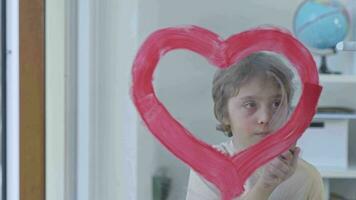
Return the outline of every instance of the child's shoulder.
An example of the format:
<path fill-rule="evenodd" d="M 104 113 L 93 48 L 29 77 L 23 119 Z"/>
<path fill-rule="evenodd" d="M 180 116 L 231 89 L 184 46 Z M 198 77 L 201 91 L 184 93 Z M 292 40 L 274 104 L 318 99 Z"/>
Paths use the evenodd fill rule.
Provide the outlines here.
<path fill-rule="evenodd" d="M 305 173 L 309 175 L 314 177 L 317 176 L 315 177 L 320 177 L 320 173 L 319 172 L 316 168 L 316 167 L 306 161 L 301 158 L 298 159 L 298 164 L 297 171 L 298 169 L 298 168 L 304 172 Z"/>

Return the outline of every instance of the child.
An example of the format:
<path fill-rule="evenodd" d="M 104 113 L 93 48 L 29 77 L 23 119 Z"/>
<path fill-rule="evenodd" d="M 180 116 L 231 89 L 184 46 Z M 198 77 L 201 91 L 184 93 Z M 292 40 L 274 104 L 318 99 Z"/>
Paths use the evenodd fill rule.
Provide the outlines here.
<path fill-rule="evenodd" d="M 231 156 L 257 143 L 263 138 L 274 131 L 286 122 L 291 109 L 291 101 L 293 96 L 294 90 L 292 82 L 293 78 L 293 73 L 281 59 L 274 54 L 266 52 L 259 52 L 249 55 L 240 62 L 227 69 L 217 71 L 214 78 L 212 91 L 214 103 L 214 112 L 217 119 L 220 123 L 217 129 L 223 131 L 228 136 L 233 138 L 229 141 L 221 144 L 215 147 L 220 151 Z M 255 171 L 245 183 L 245 191 L 241 196 L 235 199 L 248 200 L 323 200 L 324 196 L 322 180 L 317 170 L 311 165 L 305 161 L 299 158 L 300 148 L 292 146 L 288 151 L 283 153 Z M 219 190 L 212 184 L 195 172 L 191 170 L 188 186 L 187 195 L 187 200 L 216 200 L 220 199 Z"/>

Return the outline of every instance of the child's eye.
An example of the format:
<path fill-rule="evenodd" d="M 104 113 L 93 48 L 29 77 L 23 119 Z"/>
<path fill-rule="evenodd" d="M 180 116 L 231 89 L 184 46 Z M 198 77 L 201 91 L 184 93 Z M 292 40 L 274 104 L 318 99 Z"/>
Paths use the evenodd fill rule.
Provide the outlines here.
<path fill-rule="evenodd" d="M 277 109 L 280 105 L 281 104 L 281 100 L 277 100 L 272 103 L 273 108 Z"/>
<path fill-rule="evenodd" d="M 244 107 L 248 109 L 254 108 L 258 105 L 254 102 L 252 101 L 248 101 L 250 102 L 245 102 L 243 105 Z"/>

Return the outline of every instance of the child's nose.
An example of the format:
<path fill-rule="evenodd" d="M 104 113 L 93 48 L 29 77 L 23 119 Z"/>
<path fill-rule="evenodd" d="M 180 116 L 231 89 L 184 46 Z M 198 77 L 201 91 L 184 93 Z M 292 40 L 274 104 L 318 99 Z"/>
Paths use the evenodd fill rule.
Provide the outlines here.
<path fill-rule="evenodd" d="M 266 125 L 270 122 L 272 115 L 272 111 L 268 108 L 261 108 L 258 115 L 258 124 L 265 125 Z"/>

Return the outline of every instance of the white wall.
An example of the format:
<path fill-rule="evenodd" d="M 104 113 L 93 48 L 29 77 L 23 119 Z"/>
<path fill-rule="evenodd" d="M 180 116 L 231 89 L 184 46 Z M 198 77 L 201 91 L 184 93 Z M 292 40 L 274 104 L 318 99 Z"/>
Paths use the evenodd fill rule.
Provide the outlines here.
<path fill-rule="evenodd" d="M 64 1 L 56 1 L 48 0 L 46 3 L 46 68 L 46 76 L 46 127 L 46 199 L 59 200 L 64 200 L 65 161 L 64 157 L 65 135 L 65 88 L 65 19 L 64 15 L 65 11 Z"/>
<path fill-rule="evenodd" d="M 137 117 L 129 96 L 131 63 L 132 63 L 137 46 L 137 0 L 124 1 L 114 0 L 104 0 L 99 2 L 95 0 L 93 14 L 95 15 L 94 24 L 95 37 L 93 37 L 95 61 L 94 77 L 95 81 L 94 88 L 93 97 L 96 128 L 90 142 L 91 146 L 90 177 L 91 182 L 90 189 L 90 199 L 102 200 L 103 199 L 108 199 L 137 200 Z"/>

